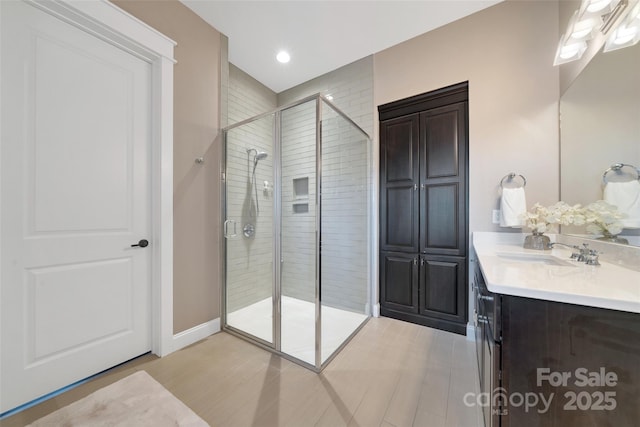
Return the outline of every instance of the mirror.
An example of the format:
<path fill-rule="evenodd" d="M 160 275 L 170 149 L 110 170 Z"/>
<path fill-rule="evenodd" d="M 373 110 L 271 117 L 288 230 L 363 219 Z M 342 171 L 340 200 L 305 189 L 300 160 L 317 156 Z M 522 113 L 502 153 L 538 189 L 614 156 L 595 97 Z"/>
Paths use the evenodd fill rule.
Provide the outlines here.
<path fill-rule="evenodd" d="M 607 52 L 600 51 L 577 77 L 560 99 L 560 169 L 561 173 L 560 192 L 561 200 L 573 205 L 578 203 L 584 205 L 603 199 L 603 172 L 616 163 L 630 164 L 640 169 L 640 44 L 633 46 Z M 607 176 L 608 181 L 628 181 L 637 177 L 632 168 L 624 167 L 619 173 L 609 172 Z M 631 245 L 640 246 L 640 229 L 625 228 L 619 236 L 625 236 Z M 584 227 L 565 227 L 561 228 L 564 234 L 587 234 Z"/>

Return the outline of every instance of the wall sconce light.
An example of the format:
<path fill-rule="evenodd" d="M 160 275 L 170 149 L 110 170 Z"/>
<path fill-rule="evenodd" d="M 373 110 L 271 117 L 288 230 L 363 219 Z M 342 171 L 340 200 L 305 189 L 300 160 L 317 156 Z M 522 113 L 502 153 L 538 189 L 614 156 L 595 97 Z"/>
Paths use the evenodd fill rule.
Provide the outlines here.
<path fill-rule="evenodd" d="M 580 59 L 588 47 L 588 41 L 600 32 L 605 34 L 622 13 L 627 6 L 629 0 L 583 0 L 580 7 L 574 13 L 570 20 L 566 31 L 559 42 L 554 62 L 554 66 Z M 628 33 L 621 33 L 620 37 L 624 37 L 625 40 L 630 38 Z M 640 37 L 640 31 L 636 31 L 635 35 Z"/>
<path fill-rule="evenodd" d="M 580 9 L 581 13 L 596 13 L 601 16 L 606 15 L 612 12 L 617 6 L 620 2 L 620 0 L 587 0 L 582 2 Z"/>
<path fill-rule="evenodd" d="M 557 49 L 555 58 L 554 62 L 554 66 L 562 64 L 576 60 L 582 57 L 587 48 L 587 42 L 584 40 L 573 40 L 569 37 L 564 37 L 560 42 Z"/>
<path fill-rule="evenodd" d="M 604 52 L 607 52 L 637 44 L 640 40 L 640 2 L 638 2 L 620 24 L 612 33 L 605 43 Z"/>

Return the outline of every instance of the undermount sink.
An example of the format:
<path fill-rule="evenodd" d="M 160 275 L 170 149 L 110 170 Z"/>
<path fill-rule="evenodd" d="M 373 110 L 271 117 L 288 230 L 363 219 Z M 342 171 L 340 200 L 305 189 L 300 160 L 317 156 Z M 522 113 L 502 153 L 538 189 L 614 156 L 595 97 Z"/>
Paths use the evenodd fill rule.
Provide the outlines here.
<path fill-rule="evenodd" d="M 563 260 L 551 255 L 542 254 L 514 253 L 495 253 L 498 257 L 506 261 L 516 262 L 520 263 L 537 264 L 541 264 L 554 266 L 575 267 L 575 264 L 568 261 Z"/>

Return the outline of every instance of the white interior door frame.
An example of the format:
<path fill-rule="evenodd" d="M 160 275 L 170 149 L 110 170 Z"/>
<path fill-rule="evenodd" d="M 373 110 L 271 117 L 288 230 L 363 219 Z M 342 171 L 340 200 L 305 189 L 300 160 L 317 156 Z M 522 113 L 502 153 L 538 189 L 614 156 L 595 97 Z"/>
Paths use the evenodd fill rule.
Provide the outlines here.
<path fill-rule="evenodd" d="M 75 1 L 69 0 L 54 0 L 44 1 L 24 0 L 30 4 L 152 64 L 151 171 L 151 252 L 151 267 L 152 353 L 162 357 L 176 350 L 173 333 L 173 67 L 175 63 L 173 53 L 175 42 L 106 0 Z"/>

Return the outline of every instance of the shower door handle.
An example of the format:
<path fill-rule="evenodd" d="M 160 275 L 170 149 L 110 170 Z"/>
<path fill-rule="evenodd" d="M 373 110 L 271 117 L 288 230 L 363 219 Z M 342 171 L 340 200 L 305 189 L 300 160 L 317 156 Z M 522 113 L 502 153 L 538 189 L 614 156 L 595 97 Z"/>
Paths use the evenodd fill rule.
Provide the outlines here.
<path fill-rule="evenodd" d="M 224 237 L 228 239 L 229 238 L 235 237 L 237 236 L 236 231 L 236 221 L 234 220 L 226 220 L 224 223 Z M 229 225 L 232 224 L 233 226 L 233 230 L 232 234 L 229 234 Z"/>

